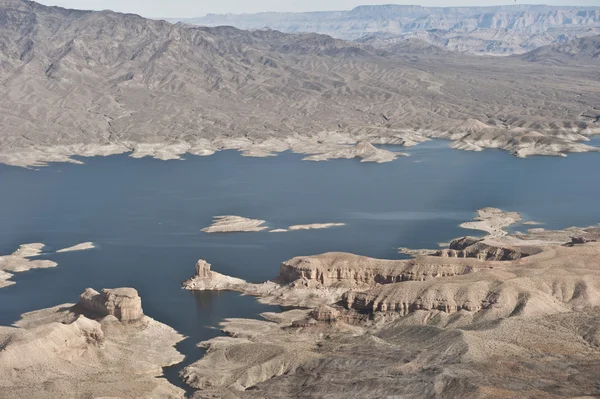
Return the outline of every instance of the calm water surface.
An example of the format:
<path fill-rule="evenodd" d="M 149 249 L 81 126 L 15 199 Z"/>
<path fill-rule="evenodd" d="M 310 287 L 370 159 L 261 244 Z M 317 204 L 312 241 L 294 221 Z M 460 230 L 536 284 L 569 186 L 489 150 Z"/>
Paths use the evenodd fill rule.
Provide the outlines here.
<path fill-rule="evenodd" d="M 15 274 L 16 285 L 0 290 L 0 326 L 15 322 L 21 313 L 77 300 L 84 288 L 132 286 L 140 292 L 145 313 L 190 337 L 178 347 L 188 357 L 186 363 L 196 360 L 203 354 L 194 344 L 219 334 L 215 328 L 224 317 L 256 317 L 260 312 L 278 310 L 234 293 L 193 293 L 180 289 L 180 282 L 193 274 L 195 262 L 201 257 L 213 265 L 213 270 L 259 283 L 275 276 L 281 262 L 295 256 L 334 251 L 346 251 L 374 257 L 399 258 L 396 247 L 427 248 L 467 233 L 457 225 L 472 218 L 478 208 L 489 206 L 521 212 L 527 220 L 543 221 L 545 228 L 562 228 L 574 225 L 587 226 L 600 222 L 599 195 L 600 154 L 571 154 L 568 158 L 538 157 L 522 160 L 500 151 L 466 152 L 449 149 L 444 141 L 432 141 L 407 150 L 412 155 L 387 164 L 365 164 L 353 159 L 324 162 L 301 162 L 302 155 L 287 153 L 271 158 L 246 158 L 231 150 L 208 157 L 189 156 L 186 161 L 133 160 L 124 155 L 83 159 L 85 165 L 57 164 L 36 171 L 0 165 L 0 254 L 12 253 L 21 243 L 42 242 L 49 246 L 43 258 L 55 260 L 59 267 Z M 320 222 L 345 222 L 347 226 L 334 229 L 277 233 L 264 232 L 211 235 L 200 232 L 214 216 L 228 214 L 263 219 L 273 228 Z M 92 240 L 99 248 L 87 251 L 56 254 L 55 250 Z M 177 368 L 168 369 L 168 378 L 175 383 Z M 600 139 L 591 142 L 600 147 Z"/>

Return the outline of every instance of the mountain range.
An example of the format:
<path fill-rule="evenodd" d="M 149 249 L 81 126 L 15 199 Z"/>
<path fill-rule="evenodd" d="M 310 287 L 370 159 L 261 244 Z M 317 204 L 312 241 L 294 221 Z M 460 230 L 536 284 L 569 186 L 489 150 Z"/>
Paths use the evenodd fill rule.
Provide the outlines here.
<path fill-rule="evenodd" d="M 600 34 L 600 7 L 551 6 L 539 5 L 522 5 L 475 7 L 428 7 L 404 5 L 383 5 L 379 6 L 360 6 L 348 11 L 292 13 L 224 14 L 210 14 L 204 17 L 173 20 L 197 25 L 216 26 L 226 25 L 251 30 L 267 28 L 290 33 L 315 32 L 346 40 L 357 40 L 384 44 L 412 37 L 417 37 L 430 43 L 453 51 L 464 52 L 500 54 L 520 54 L 548 44 L 565 42 L 575 38 Z"/>
<path fill-rule="evenodd" d="M 198 27 L 146 19 L 136 15 L 62 9 L 23 0 L 0 0 L 0 162 L 27 167 L 50 161 L 68 161 L 72 155 L 91 155 L 132 152 L 134 156 L 153 156 L 163 159 L 177 158 L 184 153 L 207 155 L 221 149 L 240 149 L 248 155 L 262 156 L 290 149 L 309 154 L 338 150 L 343 145 L 362 141 L 408 145 L 434 137 L 451 138 L 462 149 L 502 148 L 520 156 L 595 150 L 578 142 L 598 130 L 597 111 L 600 88 L 597 59 L 573 42 L 568 53 L 581 52 L 549 67 L 543 60 L 558 54 L 553 47 L 530 57 L 481 57 L 445 51 L 417 38 L 401 42 L 386 50 L 363 43 L 350 42 L 315 33 L 289 34 L 271 30 L 245 31 L 230 27 Z"/>

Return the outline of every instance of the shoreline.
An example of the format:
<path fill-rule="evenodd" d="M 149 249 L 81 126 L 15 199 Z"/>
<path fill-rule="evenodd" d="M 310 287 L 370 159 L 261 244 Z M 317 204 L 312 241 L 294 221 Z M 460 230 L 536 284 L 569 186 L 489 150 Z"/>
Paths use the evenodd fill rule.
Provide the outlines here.
<path fill-rule="evenodd" d="M 585 144 L 591 139 L 600 137 L 600 128 L 584 129 L 589 132 L 569 132 L 567 136 L 556 136 L 550 133 L 544 134 L 521 129 L 513 135 L 509 134 L 509 130 L 493 128 L 486 126 L 470 134 L 468 126 L 463 133 L 424 131 L 391 131 L 389 135 L 354 134 L 335 132 L 325 132 L 309 136 L 290 136 L 278 138 L 274 137 L 253 141 L 245 138 L 217 139 L 212 140 L 200 139 L 190 142 L 179 140 L 175 141 L 82 143 L 21 148 L 0 152 L 0 164 L 26 168 L 42 167 L 61 162 L 79 164 L 84 163 L 72 157 L 87 157 L 126 154 L 133 158 L 149 157 L 160 160 L 183 160 L 185 155 L 209 156 L 221 151 L 232 150 L 240 152 L 242 156 L 263 158 L 276 156 L 287 151 L 305 156 L 302 160 L 318 162 L 334 159 L 346 159 L 357 158 L 364 162 L 382 163 L 391 162 L 399 157 L 411 155 L 401 152 L 392 152 L 372 145 L 385 145 L 409 148 L 431 140 L 447 140 L 449 148 L 466 151 L 482 151 L 488 149 L 499 149 L 508 152 L 518 158 L 525 158 L 538 155 L 564 157 L 571 153 L 600 152 L 600 147 Z M 537 133 L 545 138 L 544 142 L 526 142 L 529 133 Z M 490 138 L 487 128 L 495 132 Z"/>
<path fill-rule="evenodd" d="M 580 307 L 595 303 L 594 297 L 571 304 L 568 299 L 560 300 L 552 306 L 540 307 L 548 294 L 543 288 L 533 288 L 531 300 L 521 303 L 513 297 L 515 287 L 520 289 L 519 282 L 537 279 L 563 282 L 567 286 L 579 284 L 570 272 L 585 271 L 585 278 L 600 279 L 600 273 L 590 267 L 586 259 L 598 255 L 600 244 L 592 242 L 600 237 L 600 229 L 593 227 L 558 230 L 530 229 L 527 234 L 507 232 L 507 228 L 521 221 L 519 213 L 483 207 L 473 221 L 460 225 L 471 230 L 470 222 L 489 234 L 481 238 L 463 237 L 454 239 L 443 249 L 408 260 L 380 259 L 344 253 L 328 253 L 296 257 L 282 263 L 279 277 L 261 284 L 251 283 L 213 271 L 207 261 L 197 261 L 195 276 L 183 283 L 190 290 L 227 290 L 254 297 L 260 303 L 284 306 L 292 309 L 256 314 L 263 319 L 227 318 L 216 327 L 226 334 L 201 341 L 197 346 L 207 350 L 203 356 L 185 364 L 179 374 L 182 382 L 197 390 L 192 398 L 219 397 L 243 391 L 249 397 L 254 397 L 248 388 L 258 386 L 258 395 L 269 397 L 268 391 L 287 378 L 300 378 L 319 364 L 330 375 L 323 363 L 328 357 L 345 356 L 353 362 L 361 351 L 371 350 L 369 357 L 383 355 L 380 361 L 386 362 L 384 354 L 403 342 L 386 342 L 386 331 L 408 328 L 424 335 L 433 328 L 450 337 L 441 341 L 442 348 L 458 344 L 453 334 L 467 326 L 476 334 L 484 334 L 488 327 L 481 329 L 477 317 L 502 323 L 518 323 L 520 329 L 536 323 L 527 312 L 536 317 L 555 317 L 581 314 Z M 420 363 L 449 367 L 444 357 L 439 360 L 422 360 L 416 355 L 409 355 L 409 362 L 392 363 L 390 367 L 402 367 L 407 378 L 421 378 Z M 79 301 L 92 310 L 97 306 L 98 291 L 87 289 Z M 54 308 L 28 312 L 21 317 L 40 315 L 39 319 L 29 317 L 33 326 L 50 321 L 45 315 Z M 171 330 L 168 346 L 173 356 L 178 356 L 177 345 L 184 338 L 179 331 Z M 131 299 L 138 295 L 126 287 L 104 292 Z M 171 375 L 158 386 L 181 394 L 181 386 L 173 384 Z M 105 324 L 101 321 L 91 334 L 101 330 L 110 337 L 116 324 Z M 349 340 L 360 350 L 357 354 L 344 353 L 343 344 Z M 512 315 L 514 306 L 529 309 L 517 322 Z M 486 306 L 491 291 L 499 295 L 493 307 Z M 136 305 L 123 312 L 137 319 L 139 315 Z M 457 364 L 476 367 L 477 362 L 466 357 Z M 371 348 L 369 342 L 374 337 L 387 346 Z M 162 364 L 162 379 L 166 368 L 180 362 Z M 478 343 L 468 341 L 467 347 L 478 348 Z M 30 328 L 29 324 L 20 324 L 18 328 Z M 564 259 L 573 263 L 564 267 Z M 577 262 L 583 256 L 584 265 Z M 432 356 L 440 355 L 433 349 Z"/>

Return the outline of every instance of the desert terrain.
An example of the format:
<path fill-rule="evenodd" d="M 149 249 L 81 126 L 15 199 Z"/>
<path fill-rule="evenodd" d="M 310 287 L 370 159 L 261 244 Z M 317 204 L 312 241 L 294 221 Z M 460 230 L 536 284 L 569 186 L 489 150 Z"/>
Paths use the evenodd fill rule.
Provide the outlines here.
<path fill-rule="evenodd" d="M 283 263 L 277 279 L 261 284 L 253 284 L 212 271 L 205 261 L 198 261 L 195 276 L 183 283 L 184 288 L 194 290 L 235 290 L 258 297 L 262 301 L 301 308 L 280 313 L 263 313 L 264 320 L 228 319 L 221 324 L 228 337 L 218 337 L 199 344 L 208 349 L 207 356 L 183 369 L 182 378 L 197 390 L 193 398 L 316 397 L 466 397 L 470 398 L 541 397 L 549 398 L 594 396 L 599 393 L 595 382 L 600 374 L 598 310 L 600 227 L 548 231 L 538 227 L 527 232 L 510 234 L 504 229 L 521 220 L 518 213 L 488 208 L 480 210 L 476 222 L 465 223 L 464 227 L 488 232 L 483 238 L 462 237 L 452 241 L 448 247 L 406 260 L 373 259 L 345 253 L 332 253 L 294 258 Z"/>
<path fill-rule="evenodd" d="M 66 289 L 61 273 L 90 273 L 103 282 L 110 270 L 129 283 L 122 288 L 86 289 L 70 303 L 55 302 L 28 310 L 9 326 L 0 326 L 0 398 L 384 398 L 576 398 L 600 396 L 600 227 L 591 219 L 588 227 L 548 228 L 514 209 L 483 208 L 459 223 L 469 232 L 435 248 L 391 248 L 393 260 L 347 252 L 301 253 L 296 247 L 304 235 L 321 241 L 370 222 L 372 235 L 378 218 L 390 218 L 416 235 L 434 231 L 418 231 L 425 219 L 453 223 L 453 211 L 464 211 L 464 207 L 428 209 L 419 206 L 382 209 L 344 205 L 344 218 L 332 216 L 314 206 L 338 189 L 320 166 L 359 165 L 370 173 L 349 175 L 343 195 L 369 203 L 370 190 L 386 193 L 396 202 L 409 201 L 407 181 L 376 175 L 386 162 L 400 162 L 411 174 L 411 147 L 438 138 L 457 151 L 501 150 L 520 158 L 600 151 L 588 141 L 600 132 L 600 71 L 599 8 L 528 6 L 478 8 L 360 7 L 352 11 L 289 16 L 281 25 L 265 27 L 264 21 L 282 20 L 281 15 L 209 16 L 202 20 L 166 21 L 107 11 L 71 10 L 24 0 L 0 0 L 0 163 L 5 173 L 43 173 L 35 169 L 53 163 L 86 163 L 86 157 L 126 154 L 133 158 L 177 160 L 234 149 L 245 157 L 266 158 L 290 151 L 314 170 L 302 176 L 295 168 L 265 184 L 250 183 L 240 169 L 199 165 L 189 174 L 170 169 L 167 178 L 153 161 L 152 176 L 126 175 L 125 157 L 113 157 L 113 177 L 97 173 L 84 177 L 106 189 L 98 194 L 78 179 L 74 187 L 54 177 L 64 170 L 53 169 L 42 195 L 7 196 L 28 212 L 1 219 L 18 233 L 2 231 L 8 241 L 37 237 L 0 255 L 0 287 L 8 299 L 23 285 L 43 291 Z M 182 351 L 187 337 L 168 325 L 178 317 L 205 324 L 220 301 L 210 291 L 253 299 L 252 304 L 279 306 L 255 319 L 227 316 L 218 327 L 223 334 L 192 342 L 206 352 Z M 294 256 L 282 262 L 269 280 L 257 282 L 226 272 L 254 266 L 248 259 L 260 249 L 287 245 L 286 238 L 294 239 Z M 454 161 L 452 173 L 467 176 L 456 184 L 434 179 L 435 167 L 424 170 L 419 186 L 438 184 L 435 201 L 460 201 L 445 192 L 476 187 L 468 196 L 485 198 L 476 184 L 489 177 L 484 167 L 474 172 Z M 569 189 L 594 186 L 594 167 L 569 171 L 590 180 L 569 187 L 570 174 L 549 181 L 574 197 L 586 195 Z M 282 179 L 290 182 L 286 198 L 299 209 L 282 209 L 267 216 Z M 182 317 L 169 284 L 194 302 Z M 130 263 L 106 267 L 102 244 Z M 193 260 L 185 277 L 175 272 L 179 254 Z M 11 179 L 14 193 L 31 187 L 24 174 Z M 171 281 L 141 260 L 151 258 L 175 277 Z M 379 185 L 358 185 L 358 177 L 404 191 L 378 191 Z M 505 204 L 519 189 L 507 175 Z M 136 194 L 124 202 L 119 190 L 138 184 Z M 219 252 L 242 254 L 217 263 L 209 255 Z M 505 157 L 519 164 L 508 171 L 523 175 L 526 161 Z M 178 190 L 176 185 L 203 184 L 201 192 Z M 90 206 L 81 199 L 86 188 L 99 201 Z M 84 203 L 76 212 L 61 206 L 66 200 Z M 324 182 L 304 197 L 309 178 Z M 231 312 L 247 311 L 233 302 L 221 307 Z M 131 287 L 145 279 L 154 282 L 142 291 Z M 115 212 L 119 206 L 136 208 L 137 213 Z M 136 241 L 141 229 L 157 234 Z M 58 266 L 56 275 L 32 275 Z M 529 196 L 537 205 L 555 199 Z M 62 245 L 45 246 L 44 234 Z M 224 19 L 249 30 L 220 25 Z M 217 204 L 207 216 L 196 210 Z M 323 21 L 319 28 L 305 21 L 312 18 Z M 81 269 L 59 267 L 70 260 Z M 175 183 L 163 193 L 160 181 Z M 351 28 L 358 22 L 375 32 Z M 157 197 L 162 206 L 153 208 L 148 204 Z M 223 185 L 207 185 L 208 176 L 201 171 Z"/>
<path fill-rule="evenodd" d="M 359 157 L 375 162 L 392 161 L 398 154 L 377 149 L 370 144 L 393 144 L 405 148 L 433 137 L 448 139 L 454 148 L 476 151 L 497 147 L 521 157 L 533 155 L 564 155 L 569 152 L 598 151 L 584 142 L 599 131 L 597 101 L 600 92 L 597 51 L 597 39 L 577 39 L 569 44 L 569 54 L 578 54 L 548 65 L 547 59 L 564 58 L 565 49 L 551 47 L 522 57 L 484 57 L 445 51 L 435 52 L 427 50 L 432 45 L 418 41 L 391 51 L 314 33 L 288 34 L 270 30 L 245 31 L 230 27 L 199 27 L 146 19 L 130 14 L 68 10 L 21 0 L 0 1 L 0 38 L 3 50 L 0 56 L 0 162 L 20 166 L 35 166 L 50 162 L 82 162 L 71 157 L 130 153 L 134 158 L 149 156 L 161 159 L 177 159 L 187 154 L 206 156 L 223 149 L 236 149 L 248 156 L 269 156 L 287 150 L 305 154 L 312 160 Z"/>

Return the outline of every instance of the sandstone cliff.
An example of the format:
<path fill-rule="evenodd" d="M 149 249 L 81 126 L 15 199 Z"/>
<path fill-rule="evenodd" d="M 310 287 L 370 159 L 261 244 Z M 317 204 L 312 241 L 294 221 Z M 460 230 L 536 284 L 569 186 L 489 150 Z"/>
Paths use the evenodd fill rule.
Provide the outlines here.
<path fill-rule="evenodd" d="M 139 320 L 144 316 L 141 305 L 141 299 L 135 289 L 131 288 L 105 289 L 100 293 L 88 287 L 81 295 L 78 304 L 79 306 L 103 316 L 111 315 L 124 322 Z"/>
<path fill-rule="evenodd" d="M 336 283 L 348 281 L 369 285 L 382 284 L 404 281 L 419 281 L 439 277 L 444 277 L 470 273 L 474 271 L 475 262 L 466 262 L 444 263 L 435 258 L 415 260 L 387 260 L 370 258 L 346 253 L 327 253 L 319 255 L 304 257 L 297 257 L 282 263 L 279 276 L 281 282 L 287 284 L 302 279 L 312 280 L 326 286 L 330 286 Z"/>

